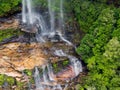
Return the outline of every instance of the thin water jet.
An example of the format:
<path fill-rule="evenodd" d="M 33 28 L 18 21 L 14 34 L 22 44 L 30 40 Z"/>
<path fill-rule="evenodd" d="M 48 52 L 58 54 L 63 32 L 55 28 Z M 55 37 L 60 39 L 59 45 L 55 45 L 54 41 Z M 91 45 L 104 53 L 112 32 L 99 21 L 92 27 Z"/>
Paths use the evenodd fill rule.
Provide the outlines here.
<path fill-rule="evenodd" d="M 35 81 L 36 90 L 44 90 L 44 88 L 41 84 L 40 74 L 38 69 L 39 68 L 35 67 L 34 79 Z"/>
<path fill-rule="evenodd" d="M 55 13 L 53 9 L 53 8 L 55 5 L 54 1 L 52 0 L 48 0 L 48 7 L 50 18 L 50 32 L 55 32 Z"/>

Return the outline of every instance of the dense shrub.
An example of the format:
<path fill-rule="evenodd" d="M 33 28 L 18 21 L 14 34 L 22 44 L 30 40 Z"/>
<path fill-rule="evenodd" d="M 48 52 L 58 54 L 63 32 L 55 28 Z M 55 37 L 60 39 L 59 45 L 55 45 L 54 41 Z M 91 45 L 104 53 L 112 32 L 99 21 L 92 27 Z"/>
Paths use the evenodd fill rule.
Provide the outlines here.
<path fill-rule="evenodd" d="M 87 67 L 89 71 L 84 83 L 81 87 L 80 90 L 83 90 L 83 88 L 87 90 L 119 90 L 120 88 L 120 81 L 119 77 L 120 73 L 119 69 L 120 69 L 120 29 L 120 11 L 119 9 L 112 6 L 107 6 L 102 3 L 101 4 L 100 6 L 104 5 L 104 6 L 99 12 L 96 17 L 92 18 L 89 16 L 88 11 L 92 6 L 91 5 L 99 7 L 99 4 L 98 4 L 94 5 L 92 4 L 94 3 L 99 3 L 93 0 L 92 3 L 90 1 L 85 0 L 84 8 L 89 5 L 89 8 L 86 10 L 80 10 L 82 9 L 78 6 L 81 5 L 76 6 L 77 10 L 79 8 L 79 10 L 78 11 L 74 9 L 75 12 L 77 16 L 77 19 L 80 25 L 82 30 L 87 31 L 86 34 L 80 42 L 80 46 L 76 49 L 77 53 L 81 56 L 82 60 L 87 64 Z M 93 12 L 98 11 L 96 9 L 92 8 Z M 80 13 L 82 14 L 84 13 L 83 17 L 81 17 Z M 91 19 L 94 21 L 89 21 Z M 84 19 L 88 18 L 87 19 L 87 20 Z M 90 2 L 91 4 L 90 6 Z M 79 13 L 77 12 L 79 11 Z"/>
<path fill-rule="evenodd" d="M 7 38 L 9 38 L 13 36 L 21 35 L 23 33 L 19 31 L 21 30 L 9 29 L 5 29 L 7 30 L 0 30 L 0 42 Z"/>
<path fill-rule="evenodd" d="M 98 18 L 89 29 L 89 33 L 85 35 L 83 39 L 82 38 L 81 43 L 77 50 L 78 54 L 82 57 L 82 59 L 86 60 L 93 55 L 102 54 L 104 51 L 104 45 L 106 45 L 106 44 L 110 39 L 112 35 L 111 35 L 113 31 L 115 22 L 116 22 L 114 18 L 114 11 L 109 8 L 105 9 L 100 13 L 100 15 L 98 17 Z"/>
<path fill-rule="evenodd" d="M 0 16 L 7 15 L 5 14 L 9 12 L 9 14 L 11 10 L 12 11 L 18 8 L 16 7 L 20 2 L 22 0 L 0 0 Z"/>
<path fill-rule="evenodd" d="M 98 17 L 100 13 L 106 6 L 105 4 L 96 3 L 92 1 L 84 0 L 72 0 L 73 12 L 74 10 L 75 14 L 77 20 L 80 25 L 80 29 L 84 31 L 84 32 L 88 32 L 89 31 L 89 27 L 91 27 L 93 23 Z"/>

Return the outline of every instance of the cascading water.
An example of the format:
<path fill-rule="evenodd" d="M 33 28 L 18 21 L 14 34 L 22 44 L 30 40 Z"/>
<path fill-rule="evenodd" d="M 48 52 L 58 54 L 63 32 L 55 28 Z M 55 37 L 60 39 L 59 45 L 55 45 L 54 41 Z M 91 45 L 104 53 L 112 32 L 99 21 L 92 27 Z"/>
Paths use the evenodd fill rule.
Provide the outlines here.
<path fill-rule="evenodd" d="M 48 7 L 50 18 L 50 32 L 55 33 L 55 14 L 53 8 L 55 4 L 54 5 L 54 0 L 48 0 Z"/>
<path fill-rule="evenodd" d="M 59 13 L 59 17 L 56 19 L 54 18 L 58 16 L 55 16 L 55 11 L 54 9 L 55 5 L 55 1 L 53 0 L 48 0 L 48 9 L 49 15 L 50 19 L 49 17 L 50 24 L 49 22 L 50 26 L 50 27 L 47 26 L 45 21 L 42 15 L 34 10 L 36 8 L 31 4 L 35 3 L 31 0 L 23 0 L 22 3 L 22 22 L 26 25 L 28 25 L 25 27 L 30 27 L 29 30 L 25 30 L 23 31 L 31 32 L 33 29 L 33 32 L 36 32 L 36 40 L 39 42 L 45 42 L 44 38 L 42 37 L 47 36 L 53 37 L 56 33 L 57 32 L 61 39 L 62 40 L 69 44 L 70 45 L 72 45 L 72 43 L 71 43 L 63 37 L 64 31 L 63 26 L 64 28 L 64 21 L 63 6 L 63 0 L 60 0 L 60 4 L 59 9 L 60 9 Z M 58 25 L 59 24 L 57 28 L 55 24 L 57 19 L 59 21 Z"/>
<path fill-rule="evenodd" d="M 34 2 L 31 0 L 23 0 L 22 3 L 22 22 L 25 24 L 27 24 L 27 27 L 31 27 L 31 26 L 36 28 L 37 29 L 36 36 L 36 40 L 40 42 L 45 42 L 44 38 L 42 37 L 47 36 L 53 35 L 51 36 L 53 36 L 57 33 L 61 40 L 65 42 L 69 45 L 74 46 L 71 42 L 67 40 L 63 37 L 64 31 L 63 32 L 64 28 L 64 19 L 63 4 L 63 0 L 58 1 L 60 2 L 59 10 L 60 8 L 59 13 L 59 17 L 57 19 L 59 23 L 58 27 L 56 27 L 55 22 L 56 24 L 55 20 L 56 22 L 55 14 L 56 16 L 54 8 L 55 6 L 55 0 L 48 0 L 48 10 L 50 19 L 49 23 L 50 21 L 50 27 L 47 26 L 45 21 L 44 20 L 43 16 L 41 14 L 34 11 L 34 8 L 32 4 Z M 52 66 L 51 64 L 46 64 L 48 65 L 43 65 L 42 68 L 42 74 L 40 78 L 40 73 L 37 67 L 35 67 L 34 78 L 35 82 L 36 90 L 63 90 L 61 84 L 57 83 L 56 78 L 56 76 L 53 71 Z M 63 52 L 62 49 L 61 50 L 57 50 L 53 53 L 56 55 L 60 57 L 67 57 L 71 63 L 72 68 L 75 74 L 75 76 L 79 75 L 80 72 L 82 72 L 82 66 L 80 61 L 75 57 L 70 55 Z M 31 29 L 33 29 L 32 27 Z"/>
<path fill-rule="evenodd" d="M 76 57 L 68 55 L 68 57 L 74 70 L 73 70 L 75 74 L 75 76 L 78 76 L 81 71 L 82 73 L 82 64 L 81 63 Z"/>
<path fill-rule="evenodd" d="M 55 76 L 53 72 L 53 70 L 51 64 L 49 64 L 47 65 L 48 73 L 50 81 L 56 81 L 54 80 Z"/>
<path fill-rule="evenodd" d="M 59 27 L 63 32 L 64 28 L 64 20 L 63 7 L 63 0 L 60 0 L 60 14 L 59 23 Z"/>
<path fill-rule="evenodd" d="M 42 67 L 43 71 L 43 81 L 46 83 L 48 83 L 48 79 L 46 71 L 46 66 L 43 65 Z"/>
<path fill-rule="evenodd" d="M 26 4 L 26 0 L 22 0 L 22 22 L 25 23 L 27 22 L 26 15 L 26 6 L 25 8 Z"/>
<path fill-rule="evenodd" d="M 58 32 L 58 34 L 61 40 L 65 42 L 69 45 L 74 46 L 71 42 L 64 38 L 60 32 Z"/>
<path fill-rule="evenodd" d="M 36 37 L 37 41 L 41 41 L 39 40 L 44 33 L 48 33 L 47 30 L 47 28 L 45 27 L 47 27 L 45 22 L 42 16 L 42 15 L 37 12 L 36 13 L 34 9 L 33 4 L 32 6 L 33 2 L 32 0 L 22 0 L 22 22 L 26 25 L 28 25 L 25 27 L 32 27 L 30 29 L 32 32 L 33 29 L 35 33 L 36 31 Z M 25 30 L 28 32 L 30 32 L 30 31 Z M 45 41 L 43 39 L 40 40 Z"/>
<path fill-rule="evenodd" d="M 32 8 L 33 10 L 31 3 L 32 5 L 32 1 L 30 0 L 23 0 L 22 3 L 23 7 L 22 16 L 22 21 L 25 23 L 33 24 L 34 22 L 33 21 L 34 17 L 33 16 L 34 14 Z"/>
<path fill-rule="evenodd" d="M 35 80 L 36 90 L 44 90 L 43 86 L 41 85 L 40 74 L 39 76 L 39 71 L 37 67 L 35 67 L 34 80 Z"/>
<path fill-rule="evenodd" d="M 75 56 L 68 55 L 61 50 L 57 50 L 53 53 L 56 55 L 61 57 L 64 56 L 68 57 L 71 63 L 73 70 L 75 74 L 75 76 L 79 75 L 80 72 L 82 72 L 82 66 L 81 62 L 77 59 L 79 58 L 73 57 Z"/>

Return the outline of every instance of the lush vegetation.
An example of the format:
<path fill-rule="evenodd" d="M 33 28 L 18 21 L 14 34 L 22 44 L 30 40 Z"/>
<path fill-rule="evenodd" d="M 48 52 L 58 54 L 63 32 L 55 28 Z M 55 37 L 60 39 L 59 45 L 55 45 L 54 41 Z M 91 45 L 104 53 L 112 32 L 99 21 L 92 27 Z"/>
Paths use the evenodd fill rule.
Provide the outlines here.
<path fill-rule="evenodd" d="M 7 30 L 0 30 L 0 42 L 5 39 L 10 38 L 10 37 L 22 34 L 23 33 L 19 31 L 21 30 L 9 29 L 5 29 Z"/>
<path fill-rule="evenodd" d="M 11 13 L 19 9 L 17 8 L 19 7 L 17 7 L 21 0 L 0 0 L 0 16 L 6 16 L 8 14 L 6 13 Z"/>
<path fill-rule="evenodd" d="M 100 2 L 100 0 L 96 0 L 92 1 L 88 0 L 74 0 L 72 1 L 75 5 L 73 7 L 75 13 L 76 19 L 80 25 L 80 29 L 87 33 L 85 35 L 83 38 L 80 42 L 80 46 L 76 49 L 77 53 L 79 54 L 86 64 L 89 71 L 87 77 L 85 77 L 84 84 L 80 86 L 80 90 L 88 89 L 95 90 L 119 90 L 120 88 L 120 64 L 120 28 L 119 30 L 120 22 L 120 9 L 111 4 L 109 5 L 106 3 L 110 1 L 104 0 L 104 2 Z"/>

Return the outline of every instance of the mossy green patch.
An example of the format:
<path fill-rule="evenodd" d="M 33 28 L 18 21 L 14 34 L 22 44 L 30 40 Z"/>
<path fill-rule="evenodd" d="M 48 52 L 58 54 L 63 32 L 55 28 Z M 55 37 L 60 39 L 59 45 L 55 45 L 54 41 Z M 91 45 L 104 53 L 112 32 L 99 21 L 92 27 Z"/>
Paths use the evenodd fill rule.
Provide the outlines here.
<path fill-rule="evenodd" d="M 26 69 L 25 71 L 24 69 L 24 73 L 28 76 L 32 76 L 32 70 L 30 70 Z"/>
<path fill-rule="evenodd" d="M 14 85 L 15 81 L 16 80 L 12 77 L 11 77 L 4 75 L 0 75 L 0 86 L 1 86 L 5 83 L 3 82 L 7 82 L 10 86 Z"/>
<path fill-rule="evenodd" d="M 0 30 L 0 41 L 5 40 L 3 39 L 9 38 L 13 36 L 22 34 L 23 33 L 19 30 L 11 29 L 7 29 L 5 30 Z"/>
<path fill-rule="evenodd" d="M 69 65 L 70 61 L 69 63 L 69 60 L 65 60 L 63 61 L 57 62 L 52 64 L 54 72 L 57 73 Z"/>
<path fill-rule="evenodd" d="M 17 81 L 17 86 L 16 90 L 24 90 L 23 85 L 24 87 L 24 83 L 22 82 Z"/>
<path fill-rule="evenodd" d="M 0 86 L 3 85 L 5 80 L 4 79 L 4 75 L 0 75 Z"/>

